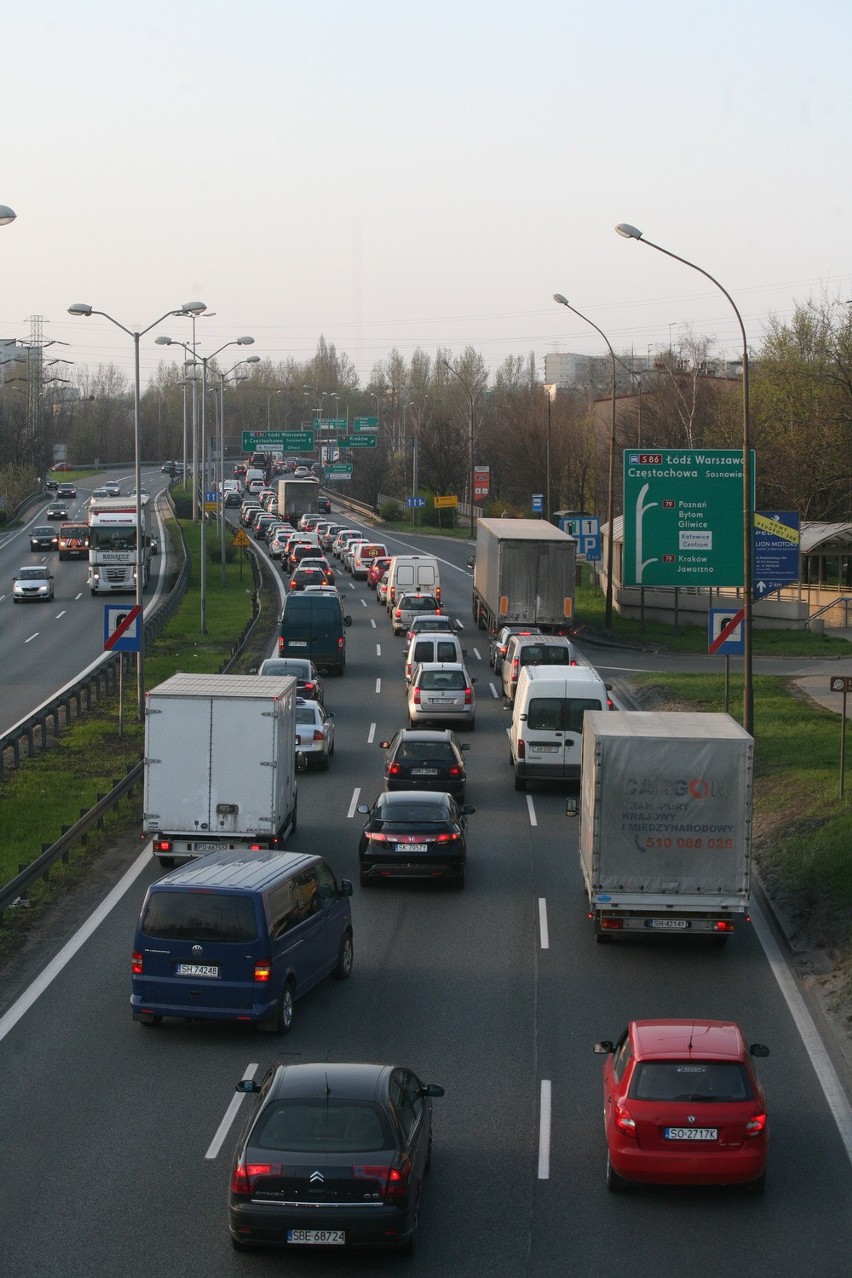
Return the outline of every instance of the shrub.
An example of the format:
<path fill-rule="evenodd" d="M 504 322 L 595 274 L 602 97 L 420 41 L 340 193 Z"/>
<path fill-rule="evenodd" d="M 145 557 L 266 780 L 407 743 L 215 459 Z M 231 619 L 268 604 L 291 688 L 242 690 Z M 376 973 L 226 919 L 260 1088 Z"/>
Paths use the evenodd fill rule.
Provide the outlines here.
<path fill-rule="evenodd" d="M 381 505 L 378 511 L 379 516 L 383 521 L 391 523 L 400 521 L 402 518 L 402 510 L 400 506 L 396 501 L 388 500 Z"/>

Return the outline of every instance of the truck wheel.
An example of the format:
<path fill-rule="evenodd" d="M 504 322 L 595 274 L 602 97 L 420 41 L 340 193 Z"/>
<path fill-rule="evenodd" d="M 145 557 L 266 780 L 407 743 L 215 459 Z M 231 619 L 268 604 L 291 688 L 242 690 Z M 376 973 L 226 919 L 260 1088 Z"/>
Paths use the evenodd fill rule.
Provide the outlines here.
<path fill-rule="evenodd" d="M 169 856 L 160 856 L 158 859 L 162 869 L 168 870 L 174 867 L 175 861 L 173 857 Z"/>
<path fill-rule="evenodd" d="M 337 962 L 334 972 L 334 977 L 339 980 L 348 979 L 351 974 L 354 960 L 354 950 L 352 933 L 347 931 L 341 940 Z"/>
<path fill-rule="evenodd" d="M 515 790 L 521 792 L 525 793 L 527 789 L 527 782 L 525 778 L 519 776 L 516 771 L 514 783 Z"/>
<path fill-rule="evenodd" d="M 487 622 L 486 615 L 481 608 L 476 619 L 477 621 L 478 628 L 483 631 L 487 629 Z"/>

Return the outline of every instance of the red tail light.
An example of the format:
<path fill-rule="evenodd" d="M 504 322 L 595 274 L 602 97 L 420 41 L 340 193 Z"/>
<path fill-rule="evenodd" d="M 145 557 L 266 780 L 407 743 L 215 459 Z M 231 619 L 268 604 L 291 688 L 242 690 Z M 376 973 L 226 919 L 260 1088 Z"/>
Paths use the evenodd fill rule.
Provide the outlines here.
<path fill-rule="evenodd" d="M 413 700 L 416 705 L 421 705 L 421 692 L 420 688 L 415 688 L 413 691 Z"/>
<path fill-rule="evenodd" d="M 161 839 L 153 841 L 153 851 L 157 854 L 167 854 L 172 852 L 173 848 L 172 840 L 167 839 Z"/>
<path fill-rule="evenodd" d="M 310 681 L 304 684 L 304 693 L 311 693 L 315 691 L 316 686 L 314 682 Z"/>
<path fill-rule="evenodd" d="M 316 728 L 313 733 L 313 742 L 321 742 L 325 740 L 324 735 L 322 731 Z"/>
<path fill-rule="evenodd" d="M 401 774 L 401 768 L 399 764 L 394 762 L 389 765 L 388 772 L 388 776 L 396 776 Z"/>
<path fill-rule="evenodd" d="M 266 1164 L 254 1164 L 238 1165 L 234 1170 L 231 1180 L 231 1192 L 236 1195 L 245 1196 L 250 1195 L 258 1178 L 266 1176 L 282 1177 L 285 1173 L 283 1164 L 268 1163 Z"/>
<path fill-rule="evenodd" d="M 433 841 L 440 844 L 459 840 L 461 836 L 459 832 L 454 832 L 448 833 L 439 833 Z"/>
<path fill-rule="evenodd" d="M 462 775 L 462 769 L 458 765 L 454 765 L 449 768 L 449 776 L 454 777 L 458 777 Z"/>
<path fill-rule="evenodd" d="M 577 665 L 576 659 L 572 659 L 570 663 L 570 665 L 575 666 Z"/>
<path fill-rule="evenodd" d="M 617 1102 L 615 1106 L 614 1116 L 616 1128 L 624 1134 L 635 1136 L 635 1130 L 636 1126 L 635 1121 L 630 1114 L 628 1109 L 623 1103 Z"/>
<path fill-rule="evenodd" d="M 143 975 L 143 957 L 141 953 L 133 950 L 132 954 L 131 969 L 133 975 Z"/>
<path fill-rule="evenodd" d="M 623 920 L 619 918 L 609 918 L 605 917 L 600 920 L 600 925 L 602 930 L 607 930 L 611 931 L 623 929 Z"/>
<path fill-rule="evenodd" d="M 525 742 L 523 738 L 519 736 L 517 743 L 517 759 L 525 759 Z"/>
<path fill-rule="evenodd" d="M 714 931 L 718 934 L 732 933 L 734 930 L 734 925 L 732 921 L 728 920 L 717 920 L 714 924 Z"/>
<path fill-rule="evenodd" d="M 758 1136 L 764 1131 L 767 1121 L 767 1116 L 765 1112 L 755 1115 L 746 1122 L 746 1136 L 751 1137 Z"/>
<path fill-rule="evenodd" d="M 383 833 L 373 832 L 366 832 L 366 837 L 368 841 L 385 843 L 389 842 L 388 836 Z"/>
<path fill-rule="evenodd" d="M 259 960 L 255 962 L 254 971 L 254 981 L 258 983 L 268 983 L 271 978 L 271 960 Z"/>
<path fill-rule="evenodd" d="M 468 688 L 465 690 L 464 701 L 465 705 L 470 706 L 472 703 L 472 689 Z"/>
<path fill-rule="evenodd" d="M 394 610 L 394 614 L 393 614 L 396 619 L 400 619 L 401 617 L 401 608 L 398 608 Z"/>
<path fill-rule="evenodd" d="M 408 1193 L 410 1170 L 410 1165 L 407 1160 L 400 1168 L 386 1165 L 375 1165 L 369 1164 L 352 1166 L 353 1177 L 380 1181 L 384 1184 L 385 1199 L 392 1199 L 404 1198 Z"/>
<path fill-rule="evenodd" d="M 441 590 L 440 585 L 437 585 L 435 589 L 435 596 L 438 603 L 440 604 L 441 600 Z"/>
<path fill-rule="evenodd" d="M 342 636 L 337 639 L 337 645 L 338 649 L 342 650 L 344 648 L 345 644 L 344 638 Z"/>
<path fill-rule="evenodd" d="M 513 660 L 512 667 L 511 677 L 512 681 L 517 681 L 518 679 L 519 660 L 516 656 Z"/>
<path fill-rule="evenodd" d="M 278 643 L 278 651 L 279 655 L 283 655 L 285 648 L 285 643 L 283 637 L 279 636 Z"/>
<path fill-rule="evenodd" d="M 290 580 L 290 589 L 295 589 L 297 584 L 295 578 Z"/>

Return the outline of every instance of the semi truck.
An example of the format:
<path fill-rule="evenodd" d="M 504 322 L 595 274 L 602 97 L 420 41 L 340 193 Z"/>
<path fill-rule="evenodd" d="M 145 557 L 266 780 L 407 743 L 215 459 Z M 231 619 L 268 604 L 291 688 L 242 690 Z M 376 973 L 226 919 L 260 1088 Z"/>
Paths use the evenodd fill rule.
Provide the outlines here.
<path fill-rule="evenodd" d="M 727 714 L 698 712 L 631 712 L 587 711 L 584 716 L 581 763 L 579 853 L 593 927 L 599 942 L 620 934 L 647 935 L 661 933 L 727 939 L 738 921 L 748 917 L 752 838 L 753 738 Z"/>
<path fill-rule="evenodd" d="M 301 479 L 285 478 L 278 481 L 278 517 L 288 521 L 295 527 L 302 515 L 316 512 L 319 484 L 316 479 Z"/>
<path fill-rule="evenodd" d="M 93 497 L 88 504 L 88 585 L 92 594 L 135 591 L 137 563 L 137 512 L 135 496 L 121 497 Z M 142 533 L 142 588 L 147 587 L 152 551 L 152 544 L 149 529 L 149 499 L 147 494 L 141 494 L 139 517 Z"/>
<path fill-rule="evenodd" d="M 488 518 L 478 520 L 473 582 L 472 612 L 478 627 L 492 634 L 505 624 L 536 624 L 543 632 L 567 633 L 573 612 L 576 562 L 576 540 L 544 520 Z"/>
<path fill-rule="evenodd" d="M 145 720 L 143 834 L 152 838 L 152 854 L 165 867 L 218 850 L 243 848 L 249 851 L 279 848 L 297 823 L 296 746 L 296 680 L 289 676 L 254 676 L 178 673 L 146 693 Z"/>

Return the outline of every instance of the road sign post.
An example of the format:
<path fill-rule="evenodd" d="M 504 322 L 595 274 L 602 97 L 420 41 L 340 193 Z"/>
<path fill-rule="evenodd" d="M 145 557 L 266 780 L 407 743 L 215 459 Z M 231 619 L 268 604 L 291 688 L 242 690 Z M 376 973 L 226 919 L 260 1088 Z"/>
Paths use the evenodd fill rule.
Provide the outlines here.
<path fill-rule="evenodd" d="M 845 790 L 845 754 L 847 711 L 847 695 L 852 689 L 852 676 L 830 676 L 830 691 L 842 693 L 841 720 L 840 771 L 839 798 L 843 801 Z"/>

